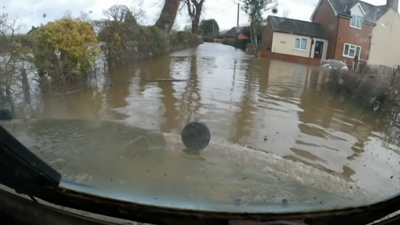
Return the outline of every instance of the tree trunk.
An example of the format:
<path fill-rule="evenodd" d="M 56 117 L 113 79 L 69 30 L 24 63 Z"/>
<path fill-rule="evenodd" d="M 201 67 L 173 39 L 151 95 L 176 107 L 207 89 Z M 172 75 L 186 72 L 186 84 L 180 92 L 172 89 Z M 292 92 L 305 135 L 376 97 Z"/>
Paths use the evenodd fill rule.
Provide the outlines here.
<path fill-rule="evenodd" d="M 165 2 L 159 18 L 155 24 L 155 26 L 156 26 L 167 34 L 169 34 L 175 21 L 180 2 L 180 0 L 165 0 Z"/>
<path fill-rule="evenodd" d="M 15 106 L 13 102 L 11 90 L 10 84 L 9 86 L 8 83 L 5 87 L 6 97 L 8 103 L 10 107 L 11 114 L 14 115 L 15 115 Z"/>
<path fill-rule="evenodd" d="M 196 20 L 196 19 L 192 21 L 192 33 L 197 34 L 198 34 L 199 22 L 199 20 Z"/>
<path fill-rule="evenodd" d="M 24 69 L 21 69 L 22 84 L 23 88 L 24 100 L 26 103 L 30 103 L 31 102 L 30 89 L 29 85 L 28 80 L 26 69 L 22 68 Z"/>
<path fill-rule="evenodd" d="M 255 28 L 254 25 L 250 25 L 250 35 L 251 43 L 253 47 L 255 57 L 258 58 L 258 44 L 257 35 L 255 31 L 254 32 Z"/>
<path fill-rule="evenodd" d="M 202 7 L 203 1 L 201 1 L 201 2 L 197 4 L 193 7 L 195 7 L 195 13 L 196 14 L 192 15 L 193 20 L 192 18 L 192 33 L 197 34 L 198 34 L 199 25 L 200 21 L 201 11 L 202 13 Z"/>

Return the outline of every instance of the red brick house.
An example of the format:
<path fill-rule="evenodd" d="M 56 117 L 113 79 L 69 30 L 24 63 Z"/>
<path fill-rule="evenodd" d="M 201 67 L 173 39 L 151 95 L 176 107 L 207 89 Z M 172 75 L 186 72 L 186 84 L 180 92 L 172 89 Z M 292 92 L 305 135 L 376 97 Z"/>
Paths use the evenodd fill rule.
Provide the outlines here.
<path fill-rule="evenodd" d="M 361 63 L 368 61 L 370 52 L 372 33 L 377 21 L 387 12 L 391 9 L 398 11 L 398 0 L 387 0 L 386 5 L 379 6 L 375 6 L 365 2 L 357 0 L 319 0 L 319 1 L 311 17 L 312 22 L 321 24 L 325 29 L 329 36 L 329 44 L 327 52 L 327 58 L 343 60 L 350 64 L 355 56 L 359 56 Z"/>

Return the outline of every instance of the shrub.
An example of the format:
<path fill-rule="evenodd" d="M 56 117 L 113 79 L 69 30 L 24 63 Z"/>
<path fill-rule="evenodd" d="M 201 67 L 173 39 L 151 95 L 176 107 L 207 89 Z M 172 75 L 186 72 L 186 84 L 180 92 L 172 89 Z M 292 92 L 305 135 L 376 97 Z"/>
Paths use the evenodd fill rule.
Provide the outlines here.
<path fill-rule="evenodd" d="M 243 49 L 241 50 L 246 50 L 248 42 L 249 44 L 250 42 L 250 40 L 248 39 L 223 39 L 221 42 L 221 43 L 226 45 L 230 45 L 236 48 Z"/>
<path fill-rule="evenodd" d="M 32 46 L 31 51 L 33 57 L 32 61 L 37 68 L 40 77 L 43 77 L 46 73 L 55 81 L 60 81 L 65 82 L 77 80 L 87 75 L 90 71 L 98 53 L 98 47 L 97 49 L 98 40 L 91 23 L 72 19 L 70 18 L 65 18 L 52 22 L 50 22 L 29 34 Z"/>
<path fill-rule="evenodd" d="M 214 42 L 214 38 L 211 36 L 203 36 L 204 43 L 205 42 Z"/>
<path fill-rule="evenodd" d="M 106 21 L 103 27 L 100 31 L 99 36 L 100 41 L 106 42 L 105 54 L 109 67 L 114 67 L 128 64 L 134 61 L 141 60 L 154 55 L 162 55 L 168 53 L 169 47 L 167 37 L 157 27 L 153 26 L 144 27 L 129 21 L 118 22 L 120 21 Z"/>
<path fill-rule="evenodd" d="M 231 39 L 222 39 L 221 43 L 227 45 L 229 45 L 234 46 L 235 40 Z"/>
<path fill-rule="evenodd" d="M 176 33 L 171 35 L 170 38 L 170 42 L 172 46 L 181 46 L 190 47 L 198 45 L 200 41 L 198 36 L 197 35 L 192 33 L 193 32 L 180 31 Z"/>

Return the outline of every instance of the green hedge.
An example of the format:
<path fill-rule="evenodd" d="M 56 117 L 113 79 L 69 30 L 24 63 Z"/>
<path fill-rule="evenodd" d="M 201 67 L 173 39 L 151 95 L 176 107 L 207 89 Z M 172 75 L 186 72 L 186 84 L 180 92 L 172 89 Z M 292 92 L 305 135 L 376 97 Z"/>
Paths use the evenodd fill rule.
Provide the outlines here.
<path fill-rule="evenodd" d="M 105 24 L 104 28 L 99 32 L 99 40 L 106 43 L 105 52 L 108 64 L 111 67 L 121 66 L 132 62 L 149 58 L 155 56 L 165 55 L 170 51 L 192 47 L 199 45 L 203 40 L 196 35 L 190 32 L 177 32 L 167 36 L 155 26 L 141 26 L 134 23 L 109 21 Z"/>
<path fill-rule="evenodd" d="M 175 33 L 170 35 L 170 43 L 172 47 L 175 46 L 184 46 L 191 47 L 196 46 L 198 45 L 200 41 L 197 35 L 190 32 L 178 31 L 180 32 Z"/>
<path fill-rule="evenodd" d="M 238 48 L 244 50 L 246 50 L 248 42 L 249 44 L 250 42 L 250 40 L 248 39 L 223 39 L 222 42 L 222 44 L 229 45 L 234 46 L 232 47 Z"/>
<path fill-rule="evenodd" d="M 211 36 L 204 36 L 202 37 L 204 41 L 205 42 L 214 42 L 214 38 Z"/>
<path fill-rule="evenodd" d="M 108 21 L 100 32 L 99 35 L 99 40 L 106 43 L 106 47 L 104 49 L 108 64 L 110 67 L 114 67 L 128 64 L 132 62 L 148 58 L 154 56 L 166 54 L 169 52 L 169 44 L 168 37 L 160 30 L 155 26 L 141 26 L 134 23 L 124 22 Z"/>

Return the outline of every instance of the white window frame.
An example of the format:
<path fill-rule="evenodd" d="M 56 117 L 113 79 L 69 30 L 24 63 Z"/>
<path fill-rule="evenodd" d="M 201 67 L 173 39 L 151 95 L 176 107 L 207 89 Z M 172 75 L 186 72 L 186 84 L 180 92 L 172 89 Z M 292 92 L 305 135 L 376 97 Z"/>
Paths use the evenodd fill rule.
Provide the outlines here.
<path fill-rule="evenodd" d="M 343 50 L 343 56 L 345 57 L 354 59 L 355 54 L 354 56 L 348 55 L 350 54 L 345 54 L 346 45 L 348 45 L 349 49 L 349 53 L 350 51 L 351 47 L 352 48 L 354 49 L 354 53 L 356 54 L 356 50 L 358 46 L 360 49 L 358 57 L 360 60 L 361 56 L 361 52 L 362 50 L 361 46 L 356 45 L 347 43 L 344 43 Z"/>
<path fill-rule="evenodd" d="M 350 15 L 353 17 L 350 20 L 350 26 L 351 28 L 360 29 L 361 31 L 363 22 L 364 17 L 359 15 L 355 15 L 354 14 Z M 358 20 L 359 22 L 358 18 L 361 18 L 361 20 L 358 28 L 357 24 Z M 352 25 L 352 21 L 355 21 L 355 25 Z"/>
<path fill-rule="evenodd" d="M 295 40 L 294 45 L 294 49 L 300 51 L 306 51 L 307 49 L 308 39 L 303 37 L 296 37 Z M 304 41 L 305 39 L 306 44 L 305 49 L 302 49 L 301 47 L 302 41 Z M 299 48 L 296 47 L 296 40 L 299 40 Z"/>

